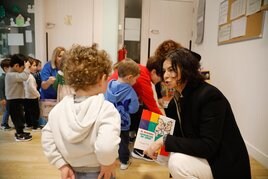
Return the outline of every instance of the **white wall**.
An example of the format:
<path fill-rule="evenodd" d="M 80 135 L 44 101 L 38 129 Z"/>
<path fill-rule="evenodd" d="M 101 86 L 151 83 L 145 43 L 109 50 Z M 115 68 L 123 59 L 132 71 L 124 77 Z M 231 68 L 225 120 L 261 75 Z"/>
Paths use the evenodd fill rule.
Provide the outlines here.
<path fill-rule="evenodd" d="M 251 156 L 259 161 L 267 167 L 268 167 L 268 132 L 267 128 L 268 124 L 268 79 L 267 81 L 268 73 L 268 11 L 266 15 L 262 38 L 222 45 L 217 44 L 218 27 L 219 5 L 222 0 L 207 0 L 206 5 L 204 42 L 200 45 L 193 44 L 193 49 L 202 55 L 202 60 L 201 60 L 203 68 L 210 71 L 211 75 L 211 83 L 218 87 L 225 95 L 229 100 L 232 106 L 238 125 L 246 143 L 249 152 Z"/>
<path fill-rule="evenodd" d="M 81 0 L 77 1 L 69 0 L 46 0 L 44 4 L 45 6 L 45 23 L 52 23 L 56 25 L 51 28 L 46 28 L 46 32 L 48 33 L 48 37 L 49 59 L 50 59 L 53 50 L 58 46 L 62 46 L 68 49 L 74 44 L 88 45 L 92 45 L 92 38 L 93 30 L 92 26 L 93 22 L 93 0 Z M 66 24 L 66 18 L 70 17 L 71 24 Z"/>
<path fill-rule="evenodd" d="M 44 19 L 45 21 L 44 12 L 44 1 L 42 0 L 36 0 L 34 1 L 35 9 L 35 30 L 35 57 L 38 59 L 42 60 L 46 59 L 45 42 L 45 26 Z"/>
<path fill-rule="evenodd" d="M 118 40 L 118 34 L 119 14 L 119 4 L 118 0 L 103 0 L 103 13 L 102 24 L 103 22 L 102 29 L 102 42 L 101 47 L 107 51 L 111 57 L 111 58 L 115 63 L 117 60 Z M 102 19 L 98 19 L 99 22 Z"/>
<path fill-rule="evenodd" d="M 90 45 L 94 42 L 99 44 L 100 49 L 105 49 L 110 55 L 114 62 L 117 58 L 117 47 L 118 25 L 118 0 L 79 0 L 75 1 L 71 0 L 47 0 L 42 3 L 38 3 L 44 5 L 44 14 L 43 20 L 40 16 L 39 20 L 43 22 L 38 24 L 46 25 L 48 23 L 52 23 L 56 25 L 52 28 L 45 28 L 45 32 L 42 34 L 48 33 L 48 57 L 50 60 L 53 50 L 58 46 L 62 46 L 68 49 L 74 44 L 86 45 Z M 45 62 L 45 45 L 37 47 L 37 51 L 42 54 L 43 62 Z M 39 33 L 40 44 L 45 44 L 45 35 L 43 38 Z M 71 17 L 71 24 L 66 24 L 65 18 Z M 38 9 L 43 9 L 40 5 Z M 42 0 L 35 0 L 40 1 Z"/>

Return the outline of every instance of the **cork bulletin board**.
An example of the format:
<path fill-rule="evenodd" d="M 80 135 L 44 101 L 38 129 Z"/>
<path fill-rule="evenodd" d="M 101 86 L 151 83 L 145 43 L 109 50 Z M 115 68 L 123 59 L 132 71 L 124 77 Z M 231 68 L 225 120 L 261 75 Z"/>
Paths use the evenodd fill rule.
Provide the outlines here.
<path fill-rule="evenodd" d="M 263 0 L 261 8 L 261 10 L 268 10 L 268 0 Z"/>
<path fill-rule="evenodd" d="M 218 45 L 247 40 L 257 38 L 261 38 L 262 36 L 264 17 L 267 4 L 264 4 L 266 0 L 258 0 L 260 1 L 252 0 L 225 0 L 221 2 L 220 7 L 219 23 L 218 30 Z"/>

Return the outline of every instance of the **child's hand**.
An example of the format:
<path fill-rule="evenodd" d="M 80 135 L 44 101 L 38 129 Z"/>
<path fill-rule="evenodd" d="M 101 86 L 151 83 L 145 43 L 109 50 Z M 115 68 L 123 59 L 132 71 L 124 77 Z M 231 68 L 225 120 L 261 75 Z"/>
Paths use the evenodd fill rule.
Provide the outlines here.
<path fill-rule="evenodd" d="M 101 165 L 101 169 L 100 173 L 98 177 L 98 179 L 110 179 L 111 177 L 115 177 L 115 170 L 118 162 L 116 161 L 112 164 L 107 166 Z"/>
<path fill-rule="evenodd" d="M 60 168 L 61 174 L 61 179 L 75 179 L 75 177 L 74 173 L 72 169 L 69 165 L 65 165 Z"/>
<path fill-rule="evenodd" d="M 24 64 L 25 69 L 29 69 L 29 68 L 31 65 L 29 61 L 26 61 Z"/>

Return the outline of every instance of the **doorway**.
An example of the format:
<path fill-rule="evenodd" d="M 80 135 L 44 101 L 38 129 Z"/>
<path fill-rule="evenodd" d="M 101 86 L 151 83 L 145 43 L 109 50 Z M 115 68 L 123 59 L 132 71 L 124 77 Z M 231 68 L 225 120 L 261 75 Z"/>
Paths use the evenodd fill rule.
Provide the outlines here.
<path fill-rule="evenodd" d="M 142 0 L 120 0 L 119 3 L 119 21 L 118 42 L 118 48 L 120 49 L 124 47 L 126 48 L 127 52 L 126 58 L 127 57 L 132 59 L 138 63 L 140 63 L 140 48 L 141 40 L 140 42 L 141 22 Z"/>
<path fill-rule="evenodd" d="M 179 43 L 183 46 L 187 48 L 189 47 L 189 43 L 192 39 L 194 10 L 194 5 L 193 0 L 152 0 L 148 1 L 144 0 L 142 4 L 142 14 L 141 49 L 140 54 L 141 60 L 139 61 L 143 64 L 146 64 L 148 57 L 154 54 L 155 49 L 157 48 L 159 44 L 165 40 L 171 39 Z"/>

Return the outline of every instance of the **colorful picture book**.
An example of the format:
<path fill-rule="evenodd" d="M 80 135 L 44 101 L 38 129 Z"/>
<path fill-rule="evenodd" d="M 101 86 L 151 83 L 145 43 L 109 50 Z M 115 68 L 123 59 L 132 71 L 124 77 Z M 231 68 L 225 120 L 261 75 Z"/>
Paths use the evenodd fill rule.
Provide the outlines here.
<path fill-rule="evenodd" d="M 136 139 L 134 144 L 134 148 L 138 149 L 143 150 L 147 149 L 150 145 L 150 144 L 166 134 L 170 134 L 172 135 L 174 130 L 175 124 L 175 120 L 167 117 L 147 110 L 143 110 Z M 168 160 L 169 154 L 165 149 L 163 146 L 158 152 L 158 156 L 156 162 L 160 163 L 161 164 L 166 164 Z"/>

